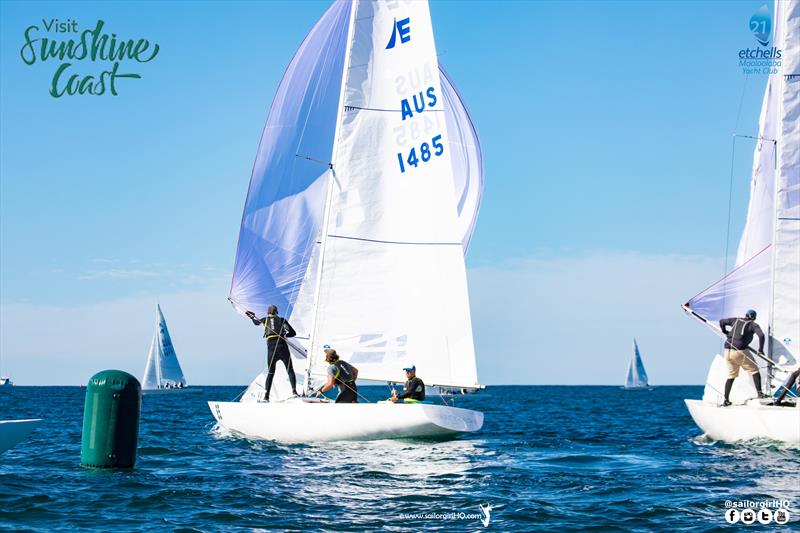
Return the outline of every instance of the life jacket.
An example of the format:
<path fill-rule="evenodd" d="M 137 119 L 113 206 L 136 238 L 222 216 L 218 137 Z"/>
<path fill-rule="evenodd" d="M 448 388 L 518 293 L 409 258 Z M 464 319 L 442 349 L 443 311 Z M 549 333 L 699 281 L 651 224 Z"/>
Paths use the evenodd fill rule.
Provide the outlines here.
<path fill-rule="evenodd" d="M 336 371 L 334 375 L 334 379 L 337 384 L 342 384 L 354 382 L 354 378 L 352 366 L 348 363 L 344 361 L 339 360 L 332 364 L 332 366 L 336 367 Z"/>
<path fill-rule="evenodd" d="M 276 315 L 268 315 L 265 319 L 264 324 L 265 328 L 264 337 L 268 339 L 277 339 L 284 335 L 284 319 Z"/>

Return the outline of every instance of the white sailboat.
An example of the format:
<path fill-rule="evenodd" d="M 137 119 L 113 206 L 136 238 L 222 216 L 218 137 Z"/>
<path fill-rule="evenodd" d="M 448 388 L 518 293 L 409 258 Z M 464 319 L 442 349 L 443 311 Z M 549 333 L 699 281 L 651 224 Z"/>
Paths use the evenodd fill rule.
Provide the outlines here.
<path fill-rule="evenodd" d="M 307 392 L 325 380 L 326 365 L 320 356 L 324 345 L 330 345 L 359 370 L 359 379 L 389 382 L 403 381 L 402 368 L 414 363 L 426 384 L 459 389 L 478 389 L 464 257 L 473 230 L 482 191 L 482 161 L 476 132 L 461 98 L 438 63 L 427 2 L 384 2 L 356 0 L 335 2 L 306 37 L 288 67 L 273 102 L 259 148 L 242 219 L 230 300 L 239 314 L 249 309 L 262 316 L 269 304 L 276 304 L 299 334 L 290 341 L 295 366 L 303 375 Z M 291 399 L 283 365 L 278 364 L 270 403 L 260 402 L 264 374 L 257 377 L 238 402 L 208 402 L 219 426 L 246 436 L 293 442 L 447 436 L 481 429 L 484 414 L 447 405 L 377 403 L 335 404 L 304 397 Z"/>
<path fill-rule="evenodd" d="M 188 386 L 174 348 L 171 339 L 160 305 L 157 305 L 157 322 L 156 327 L 148 354 L 142 381 L 142 394 L 153 394 L 198 393 L 203 389 Z"/>
<path fill-rule="evenodd" d="M 637 341 L 634 338 L 634 352 L 627 371 L 624 389 L 646 389 L 650 388 L 648 382 L 648 377 L 643 364 Z"/>
<path fill-rule="evenodd" d="M 741 317 L 750 308 L 757 310 L 759 322 L 767 335 L 767 361 L 753 352 L 761 368 L 762 383 L 769 392 L 777 391 L 784 385 L 790 372 L 798 367 L 800 339 L 800 2 L 779 0 L 775 4 L 773 46 L 782 52 L 782 64 L 776 73 L 769 76 L 760 116 L 758 137 L 754 158 L 750 201 L 745 228 L 739 244 L 735 268 L 722 279 L 687 302 L 683 307 L 690 314 L 720 335 L 718 320 L 727 317 Z M 796 401 L 789 407 L 774 406 L 770 400 L 759 400 L 749 375 L 741 369 L 730 396 L 731 406 L 721 407 L 727 372 L 724 359 L 717 354 L 710 368 L 702 400 L 686 400 L 687 407 L 697 425 L 712 439 L 728 442 L 759 438 L 765 438 L 800 444 L 800 404 Z"/>

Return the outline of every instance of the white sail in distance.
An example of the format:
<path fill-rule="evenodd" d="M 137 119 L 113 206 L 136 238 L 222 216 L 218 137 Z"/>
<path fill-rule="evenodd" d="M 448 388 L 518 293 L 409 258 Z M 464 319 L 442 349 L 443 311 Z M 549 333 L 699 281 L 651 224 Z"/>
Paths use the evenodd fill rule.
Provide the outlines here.
<path fill-rule="evenodd" d="M 157 321 L 156 328 L 148 354 L 142 384 L 142 389 L 154 389 L 163 388 L 166 384 L 175 385 L 179 384 L 186 386 L 186 380 L 174 349 L 160 305 L 157 305 Z"/>
<path fill-rule="evenodd" d="M 627 371 L 625 385 L 626 388 L 633 388 L 648 387 L 648 377 L 643 364 L 637 341 L 634 338 L 633 343 L 634 351 Z"/>

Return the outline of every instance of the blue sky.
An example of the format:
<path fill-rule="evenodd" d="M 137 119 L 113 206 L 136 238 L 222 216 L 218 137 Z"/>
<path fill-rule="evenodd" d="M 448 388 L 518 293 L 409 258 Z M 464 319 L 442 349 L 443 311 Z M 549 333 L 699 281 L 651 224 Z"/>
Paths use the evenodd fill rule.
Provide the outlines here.
<path fill-rule="evenodd" d="M 487 383 L 619 383 L 634 335 L 638 337 L 654 383 L 701 383 L 718 341 L 682 315 L 677 305 L 723 274 L 732 133 L 755 134 L 765 76 L 744 76 L 737 64 L 738 49 L 756 46 L 746 22 L 762 2 L 473 2 L 431 2 L 439 55 L 465 99 L 477 125 L 484 151 L 486 190 L 468 261 L 480 379 Z M 259 339 L 225 303 L 243 203 L 258 141 L 278 81 L 298 44 L 327 6 L 326 2 L 25 3 L 0 2 L 0 325 L 3 366 L 22 383 L 80 383 L 103 366 L 118 366 L 140 375 L 154 322 L 154 302 L 161 301 L 190 380 L 203 383 L 244 383 L 261 365 Z M 143 78 L 119 81 L 119 96 L 50 96 L 47 92 L 56 61 L 24 65 L 19 55 L 25 28 L 51 17 L 76 20 L 81 31 L 103 18 L 107 30 L 126 38 L 146 38 L 162 47 L 153 62 L 128 66 Z M 740 139 L 734 158 L 732 254 L 744 219 L 753 145 Z M 79 62 L 75 71 L 100 71 L 100 65 Z M 530 323 L 539 327 L 532 340 Z"/>

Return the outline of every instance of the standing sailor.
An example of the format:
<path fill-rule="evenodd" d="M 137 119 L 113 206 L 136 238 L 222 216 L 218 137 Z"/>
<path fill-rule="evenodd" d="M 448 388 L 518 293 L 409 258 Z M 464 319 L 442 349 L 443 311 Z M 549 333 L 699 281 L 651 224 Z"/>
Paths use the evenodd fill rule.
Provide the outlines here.
<path fill-rule="evenodd" d="M 737 376 L 740 368 L 744 368 L 752 377 L 759 398 L 764 397 L 761 386 L 761 378 L 758 366 L 751 355 L 747 352 L 755 334 L 759 339 L 758 355 L 764 355 L 765 336 L 760 327 L 755 321 L 757 315 L 755 310 L 747 310 L 744 318 L 727 318 L 719 321 L 721 330 L 727 337 L 725 344 L 726 351 L 725 358 L 728 370 L 728 378 L 725 385 L 723 406 L 730 406 L 729 396 L 734 380 Z"/>
<path fill-rule="evenodd" d="M 398 395 L 395 389 L 392 389 L 392 396 L 387 400 L 392 402 L 417 403 L 425 400 L 425 387 L 424 382 L 415 374 L 416 368 L 414 364 L 410 367 L 404 368 L 407 380 L 404 386 L 404 391 Z"/>
<path fill-rule="evenodd" d="M 358 369 L 346 362 L 340 359 L 335 349 L 325 348 L 325 359 L 329 366 L 327 370 L 327 374 L 328 378 L 326 384 L 317 391 L 316 395 L 319 396 L 326 391 L 334 387 L 334 385 L 338 386 L 339 393 L 336 399 L 335 403 L 357 403 L 357 390 L 356 381 L 358 374 Z"/>
<path fill-rule="evenodd" d="M 257 319 L 255 313 L 249 310 L 245 313 L 256 326 L 264 325 L 264 336 L 267 340 L 267 365 L 268 369 L 265 384 L 265 393 L 264 400 L 268 402 L 277 362 L 282 361 L 286 367 L 293 393 L 297 397 L 296 380 L 291 357 L 285 338 L 295 336 L 296 332 L 286 320 L 278 315 L 278 308 L 274 305 L 269 305 L 266 318 Z"/>

